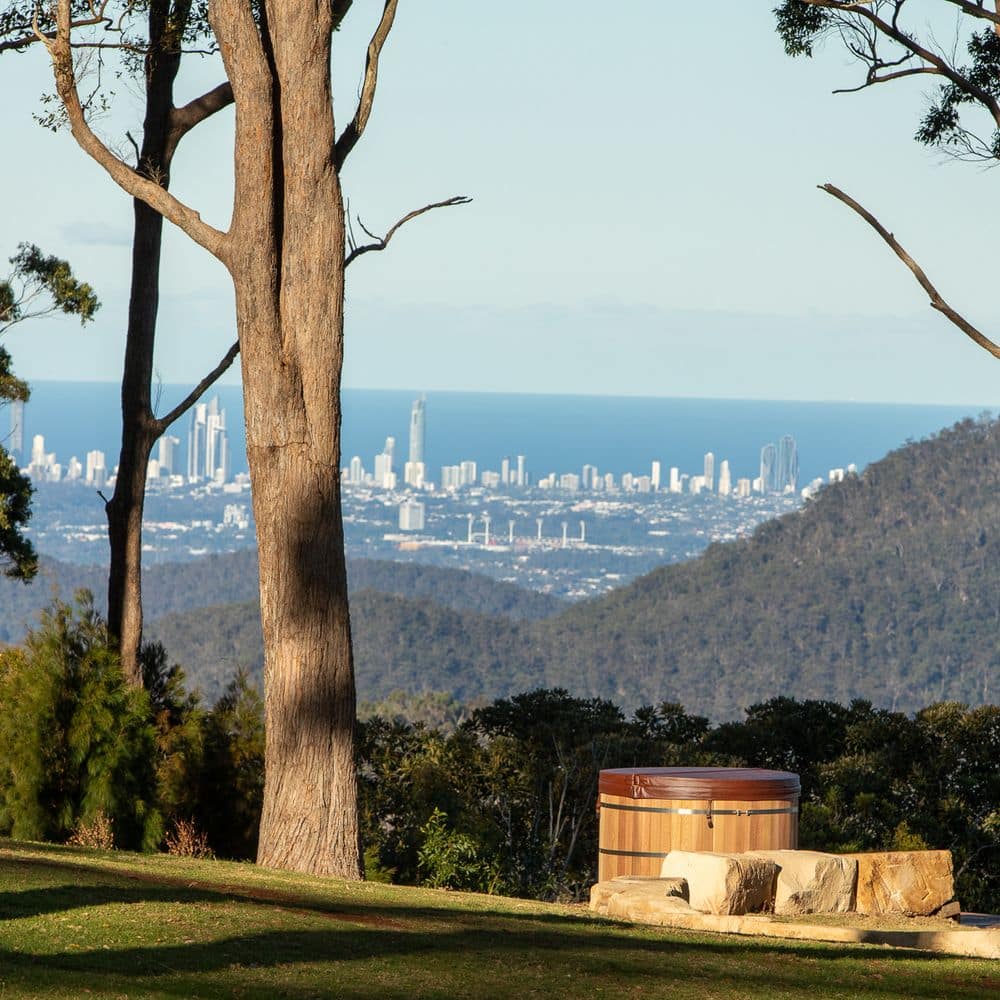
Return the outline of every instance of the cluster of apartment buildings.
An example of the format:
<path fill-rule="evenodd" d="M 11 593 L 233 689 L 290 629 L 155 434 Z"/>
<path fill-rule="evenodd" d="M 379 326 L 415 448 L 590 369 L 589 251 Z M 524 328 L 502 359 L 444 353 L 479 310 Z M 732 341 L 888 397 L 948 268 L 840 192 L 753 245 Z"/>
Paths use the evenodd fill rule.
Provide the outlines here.
<path fill-rule="evenodd" d="M 232 480 L 230 443 L 226 425 L 226 412 L 216 397 L 207 403 L 194 404 L 190 412 L 186 459 L 182 460 L 180 439 L 167 433 L 155 445 L 155 455 L 147 463 L 147 482 L 174 487 L 203 483 L 222 485 Z M 22 471 L 37 482 L 78 481 L 99 489 L 113 483 L 118 467 L 109 468 L 106 453 L 98 449 L 87 451 L 84 463 L 73 455 L 64 468 L 54 452 L 47 452 L 43 435 L 37 434 L 32 437 L 30 460 Z M 23 404 L 16 403 L 11 406 L 11 428 L 7 449 L 18 459 L 23 448 Z"/>

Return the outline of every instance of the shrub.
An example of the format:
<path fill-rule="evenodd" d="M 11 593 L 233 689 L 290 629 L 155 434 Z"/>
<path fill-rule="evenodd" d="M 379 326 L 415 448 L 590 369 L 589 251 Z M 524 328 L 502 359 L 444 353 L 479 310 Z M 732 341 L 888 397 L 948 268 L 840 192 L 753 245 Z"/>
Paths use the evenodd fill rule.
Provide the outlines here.
<path fill-rule="evenodd" d="M 422 873 L 424 884 L 434 887 L 494 893 L 498 890 L 501 877 L 496 865 L 481 857 L 479 843 L 471 836 L 449 828 L 446 814 L 436 808 L 420 832 L 424 840 L 418 851 L 418 869 Z"/>
<path fill-rule="evenodd" d="M 114 835 L 113 822 L 103 810 L 98 810 L 88 821 L 81 820 L 67 842 L 69 845 L 106 850 L 114 849 Z"/>
<path fill-rule="evenodd" d="M 42 615 L 39 627 L 30 632 L 23 649 L 3 652 L 0 675 L 0 755 L 0 832 L 22 839 L 65 840 L 75 832 L 95 825 L 102 814 L 112 823 L 117 847 L 153 850 L 162 839 L 162 820 L 157 806 L 156 747 L 147 694 L 128 685 L 108 641 L 105 624 L 94 609 L 89 593 L 79 592 L 75 608 L 58 601 Z"/>
<path fill-rule="evenodd" d="M 176 856 L 200 859 L 214 859 L 215 855 L 209 846 L 207 835 L 199 830 L 193 820 L 179 819 L 174 822 L 172 829 L 167 833 L 166 842 L 167 853 Z"/>

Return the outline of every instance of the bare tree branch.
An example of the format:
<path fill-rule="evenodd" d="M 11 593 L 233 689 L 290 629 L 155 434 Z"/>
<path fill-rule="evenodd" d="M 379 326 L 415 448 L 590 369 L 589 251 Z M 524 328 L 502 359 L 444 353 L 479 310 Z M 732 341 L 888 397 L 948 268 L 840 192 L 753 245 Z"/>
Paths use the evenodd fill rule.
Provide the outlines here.
<path fill-rule="evenodd" d="M 868 8 L 878 6 L 876 0 L 798 0 L 803 4 L 851 14 L 866 21 L 880 33 L 937 70 L 939 75 L 943 76 L 962 92 L 973 98 L 987 110 L 1000 129 L 1000 104 L 989 91 L 979 86 L 952 66 L 947 60 L 918 42 L 916 38 L 899 27 L 895 22 L 895 16 L 891 23 L 880 17 L 876 11 Z M 897 11 L 901 4 L 896 2 Z"/>
<path fill-rule="evenodd" d="M 382 238 L 378 237 L 367 229 L 358 218 L 358 224 L 375 242 L 361 246 L 354 245 L 353 232 L 350 236 L 351 248 L 345 259 L 345 268 L 358 257 L 369 252 L 385 250 L 393 235 L 406 223 L 419 216 L 438 208 L 448 207 L 468 204 L 473 199 L 463 196 L 456 196 L 443 201 L 426 205 L 410 212 L 394 224 Z"/>
<path fill-rule="evenodd" d="M 221 260 L 228 242 L 227 235 L 204 222 L 199 213 L 182 203 L 157 183 L 144 177 L 112 153 L 96 135 L 87 122 L 77 89 L 70 38 L 72 23 L 70 16 L 70 0 L 58 0 L 56 37 L 50 40 L 39 34 L 51 57 L 57 90 L 65 108 L 71 131 L 81 148 L 99 164 L 125 192 L 144 201 L 152 208 L 183 230 L 196 242 Z"/>
<path fill-rule="evenodd" d="M 358 106 L 354 117 L 335 143 L 334 155 L 337 171 L 341 169 L 346 159 L 363 134 L 371 113 L 377 84 L 378 64 L 381 52 L 392 26 L 396 11 L 398 0 L 386 0 L 382 16 L 369 44 L 367 52 L 364 78 Z"/>
<path fill-rule="evenodd" d="M 159 434 L 164 433 L 168 427 L 194 405 L 204 392 L 214 384 L 229 368 L 239 353 L 240 346 L 237 340 L 221 360 L 218 365 L 199 382 L 185 398 L 164 416 L 156 419 L 156 426 Z"/>
<path fill-rule="evenodd" d="M 818 186 L 823 190 L 849 207 L 870 225 L 908 268 L 929 297 L 931 306 L 942 314 L 978 345 L 1000 360 L 1000 346 L 988 338 L 944 301 L 937 290 L 917 263 L 898 242 L 895 238 L 875 217 L 856 201 L 834 185 L 828 183 Z"/>
<path fill-rule="evenodd" d="M 170 132 L 168 140 L 168 159 L 184 135 L 204 120 L 233 103 L 234 99 L 231 85 L 228 80 L 181 107 L 172 109 L 170 117 Z"/>
<path fill-rule="evenodd" d="M 866 81 L 858 86 L 850 88 L 838 88 L 831 92 L 835 94 L 855 93 L 875 85 L 910 76 L 927 74 L 942 75 L 936 67 L 928 67 L 911 68 L 904 70 L 899 70 L 879 76 L 876 68 L 870 68 Z"/>
<path fill-rule="evenodd" d="M 996 26 L 1000 27 L 1000 14 L 996 11 L 990 11 L 983 7 L 981 3 L 970 2 L 970 0 L 944 0 L 958 7 L 965 13 L 973 17 L 978 18 L 992 22 Z"/>
<path fill-rule="evenodd" d="M 26 22 L 10 29 L 11 33 L 18 32 L 18 37 L 4 41 L 0 41 L 0 52 L 23 49 L 38 42 L 53 41 L 56 37 L 57 30 L 42 32 L 38 29 L 37 8 L 36 14 L 31 22 Z M 108 22 L 104 15 L 108 0 L 103 0 L 99 3 L 94 0 L 88 4 L 90 11 L 89 16 L 70 20 L 70 30 L 83 27 L 94 26 Z"/>

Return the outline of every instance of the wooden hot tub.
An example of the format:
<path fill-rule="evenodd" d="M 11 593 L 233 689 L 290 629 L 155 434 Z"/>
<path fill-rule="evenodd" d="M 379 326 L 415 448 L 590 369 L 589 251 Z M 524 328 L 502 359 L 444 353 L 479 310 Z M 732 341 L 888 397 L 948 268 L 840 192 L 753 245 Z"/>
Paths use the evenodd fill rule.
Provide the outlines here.
<path fill-rule="evenodd" d="M 799 776 L 790 772 L 743 768 L 635 768 L 601 770 L 599 782 L 599 881 L 627 874 L 658 876 L 663 857 L 671 850 L 726 852 L 798 848 Z"/>

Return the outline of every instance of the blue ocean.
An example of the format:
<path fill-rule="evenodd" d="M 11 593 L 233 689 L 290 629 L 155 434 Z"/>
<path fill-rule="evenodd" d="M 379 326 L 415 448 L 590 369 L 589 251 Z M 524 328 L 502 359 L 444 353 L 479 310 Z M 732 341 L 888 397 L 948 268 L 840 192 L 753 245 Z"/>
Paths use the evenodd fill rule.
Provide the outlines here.
<path fill-rule="evenodd" d="M 483 469 L 499 469 L 502 457 L 525 454 L 532 481 L 551 472 L 579 472 L 584 464 L 595 465 L 602 472 L 648 474 L 652 460 L 660 460 L 665 478 L 670 465 L 688 472 L 700 471 L 704 452 L 713 451 L 717 463 L 728 458 L 734 479 L 758 475 L 761 446 L 790 434 L 797 440 L 801 484 L 853 462 L 860 469 L 911 439 L 919 439 L 983 410 L 979 407 L 672 398 L 430 392 L 426 394 L 426 461 L 430 478 L 437 481 L 441 466 L 472 458 Z M 54 452 L 64 465 L 73 454 L 82 460 L 88 450 L 104 450 L 111 468 L 117 461 L 120 428 L 119 387 L 113 383 L 79 383 L 35 381 L 24 415 L 24 445 L 29 452 L 33 434 L 44 435 L 46 452 Z M 369 471 L 387 436 L 396 438 L 396 455 L 406 460 L 410 408 L 419 391 L 347 389 L 343 401 L 343 463 L 358 454 Z M 241 389 L 223 385 L 211 391 L 226 412 L 234 474 L 246 469 Z M 157 411 L 164 412 L 189 390 L 185 386 L 163 386 Z M 189 421 L 183 418 L 172 429 L 185 453 Z M 0 428 L 6 432 L 7 419 L 0 416 Z"/>

